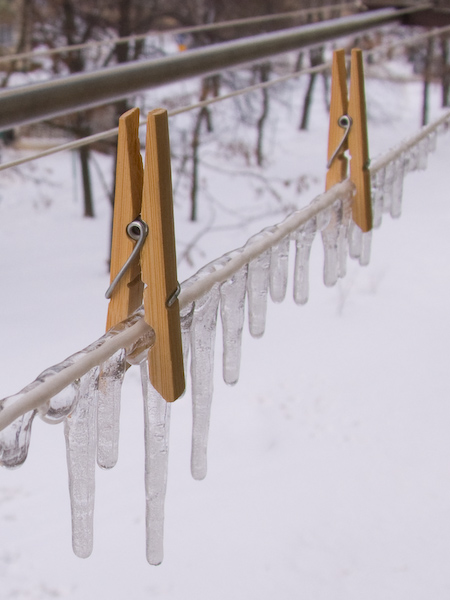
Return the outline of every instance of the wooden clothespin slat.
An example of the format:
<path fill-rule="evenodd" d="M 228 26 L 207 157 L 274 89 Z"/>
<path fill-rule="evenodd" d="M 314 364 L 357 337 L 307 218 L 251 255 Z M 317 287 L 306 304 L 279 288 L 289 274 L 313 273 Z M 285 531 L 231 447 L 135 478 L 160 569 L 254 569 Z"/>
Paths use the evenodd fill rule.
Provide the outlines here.
<path fill-rule="evenodd" d="M 350 130 L 348 143 L 351 158 L 350 163 L 350 177 L 356 188 L 356 192 L 353 202 L 353 221 L 365 232 L 372 230 L 372 211 L 370 181 L 367 123 L 363 66 L 362 51 L 358 49 L 353 49 L 351 55 L 351 70 L 349 104 L 348 110 L 353 122 Z"/>
<path fill-rule="evenodd" d="M 149 353 L 149 367 L 150 379 L 154 388 L 168 401 L 176 400 L 183 392 L 185 388 L 180 320 L 178 299 L 173 297 L 178 288 L 174 226 L 168 115 L 166 110 L 156 109 L 148 114 L 142 207 L 141 214 L 143 220 L 149 225 L 149 234 L 141 255 L 141 276 L 145 286 L 144 295 L 145 321 L 155 330 L 156 338 L 155 345 Z"/>
<path fill-rule="evenodd" d="M 352 206 L 353 221 L 365 232 L 369 231 L 372 227 L 372 212 L 370 182 L 368 141 L 362 53 L 360 49 L 353 49 L 351 56 L 350 87 L 349 99 L 347 93 L 347 74 L 344 49 L 333 52 L 332 79 L 332 87 L 330 109 L 330 122 L 328 146 L 328 162 L 334 157 L 328 169 L 326 181 L 326 190 L 347 178 L 347 159 L 344 153 L 348 148 L 350 156 L 350 179 L 355 186 L 356 190 Z M 342 144 L 345 134 L 343 123 L 339 124 L 340 120 L 345 116 L 351 121 L 348 136 Z"/>
<path fill-rule="evenodd" d="M 184 392 L 185 386 L 179 310 L 177 295 L 178 287 L 174 227 L 170 151 L 167 111 L 160 109 L 155 110 L 148 114 L 145 167 L 143 168 L 138 134 L 139 120 L 139 109 L 133 109 L 120 117 L 117 162 L 116 186 L 112 244 L 111 269 L 111 298 L 108 310 L 107 330 L 126 318 L 144 302 L 145 320 L 155 331 L 156 341 L 148 356 L 150 379 L 154 388 L 168 401 L 174 401 Z M 137 220 L 148 228 L 148 235 L 142 239 L 140 250 L 127 233 L 128 226 Z M 118 280 L 117 277 L 133 252 L 139 251 L 137 258 Z"/>
<path fill-rule="evenodd" d="M 330 103 L 330 117 L 327 160 L 330 161 L 340 144 L 343 137 L 343 129 L 338 125 L 339 120 L 342 115 L 347 115 L 348 111 L 347 74 L 345 59 L 345 53 L 344 48 L 333 52 L 332 73 L 331 98 Z M 347 139 L 342 145 L 338 154 L 333 161 L 327 172 L 326 181 L 326 191 L 334 185 L 344 180 L 347 176 L 347 165 L 348 161 L 344 153 L 349 148 Z"/>
<path fill-rule="evenodd" d="M 139 216 L 141 208 L 143 180 L 143 167 L 138 133 L 139 123 L 139 109 L 135 108 L 130 110 L 120 117 L 119 124 L 115 192 L 111 261 L 111 281 L 112 283 L 132 252 L 135 243 L 129 238 L 126 232 L 127 225 Z M 143 285 L 140 276 L 139 260 L 137 260 L 124 275 L 117 284 L 108 306 L 107 325 L 107 331 L 126 318 L 139 307 L 142 301 Z"/>

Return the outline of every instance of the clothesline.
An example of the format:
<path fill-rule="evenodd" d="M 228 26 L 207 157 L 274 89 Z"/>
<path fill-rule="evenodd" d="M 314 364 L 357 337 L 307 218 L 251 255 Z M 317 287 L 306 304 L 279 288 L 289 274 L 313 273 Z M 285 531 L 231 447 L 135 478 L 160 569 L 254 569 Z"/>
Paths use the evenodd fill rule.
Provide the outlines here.
<path fill-rule="evenodd" d="M 141 309 L 116 328 L 83 350 L 45 371 L 33 382 L 16 395 L 3 400 L 3 405 L 0 411 L 0 431 L 22 415 L 37 408 L 72 382 L 106 360 L 121 348 L 128 347 L 144 336 L 153 333 L 142 317 Z M 217 284 L 225 281 L 240 269 L 314 217 L 334 204 L 338 200 L 349 196 L 352 191 L 352 185 L 348 180 L 337 185 L 315 199 L 306 207 L 295 212 L 279 224 L 267 229 L 250 239 L 244 247 L 233 251 L 210 263 L 196 274 L 182 283 L 179 299 L 181 311 L 203 296 Z M 370 174 L 374 175 L 390 164 L 403 154 L 420 143 L 428 136 L 450 122 L 450 110 L 442 116 L 373 161 Z M 200 272 L 205 272 L 201 277 Z"/>

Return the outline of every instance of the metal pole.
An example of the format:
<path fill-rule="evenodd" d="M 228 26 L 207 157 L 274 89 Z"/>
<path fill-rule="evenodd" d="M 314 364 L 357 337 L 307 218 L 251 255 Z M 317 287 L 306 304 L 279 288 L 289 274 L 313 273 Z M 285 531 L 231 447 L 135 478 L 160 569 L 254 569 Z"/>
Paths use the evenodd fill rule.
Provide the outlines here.
<path fill-rule="evenodd" d="M 423 6 L 399 10 L 386 9 L 308 25 L 286 30 L 244 38 L 234 41 L 222 43 L 155 60 L 133 62 L 111 68 L 89 73 L 76 74 L 68 77 L 12 89 L 0 93 L 0 131 L 23 124 L 42 120 L 97 106 L 128 97 L 140 91 L 197 76 L 203 76 L 219 72 L 224 69 L 233 67 L 299 48 L 314 45 L 393 22 L 412 12 L 423 10 Z"/>

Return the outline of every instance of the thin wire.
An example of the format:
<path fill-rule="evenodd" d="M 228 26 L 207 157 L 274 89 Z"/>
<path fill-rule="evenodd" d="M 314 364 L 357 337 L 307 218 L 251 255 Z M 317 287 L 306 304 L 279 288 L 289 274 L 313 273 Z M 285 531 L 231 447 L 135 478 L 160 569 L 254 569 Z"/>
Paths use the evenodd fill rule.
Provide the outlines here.
<path fill-rule="evenodd" d="M 219 102 L 248 93 L 273 86 L 299 77 L 306 74 L 319 73 L 325 71 L 330 68 L 332 63 L 328 62 L 318 66 L 308 68 L 265 82 L 261 82 L 257 84 L 219 96 L 202 101 L 183 107 L 178 108 L 168 112 L 169 117 L 171 117 L 197 109 L 206 107 Z M 87 145 L 113 138 L 118 135 L 118 127 L 96 134 L 77 140 L 53 147 L 30 156 L 0 164 L 0 171 L 27 163 L 60 152 L 77 149 Z M 387 52 L 402 47 L 413 45 L 425 39 L 450 32 L 450 26 L 445 26 L 426 33 L 413 36 L 409 39 L 382 45 L 364 53 L 365 57 L 374 55 L 378 53 Z M 145 121 L 141 121 L 139 126 L 145 126 Z"/>
<path fill-rule="evenodd" d="M 127 36 L 118 38 L 111 38 L 107 40 L 70 45 L 57 48 L 41 50 L 10 55 L 0 57 L 0 64 L 20 60 L 31 58 L 37 58 L 70 52 L 84 49 L 100 47 L 105 45 L 126 43 L 130 41 L 135 41 L 142 40 L 155 35 L 175 35 L 217 30 L 225 28 L 269 22 L 304 16 L 312 15 L 321 12 L 330 12 L 353 8 L 355 11 L 361 8 L 362 3 L 358 1 L 334 5 L 329 5 L 322 7 L 305 9 L 272 15 L 266 15 L 258 17 L 252 17 L 241 19 L 237 19 L 215 23 L 186 27 L 163 30 L 151 30 L 145 34 Z"/>
<path fill-rule="evenodd" d="M 318 66 L 309 68 L 274 79 L 267 82 L 263 82 L 216 97 L 178 108 L 168 112 L 168 116 L 171 117 L 204 107 L 235 97 L 258 90 L 270 87 L 300 76 L 305 74 L 318 73 L 326 70 L 331 67 L 331 63 L 329 62 Z M 0 171 L 21 165 L 31 161 L 64 151 L 72 150 L 101 141 L 112 138 L 118 135 L 118 127 L 100 133 L 85 137 L 75 141 L 56 146 L 32 155 L 11 161 L 6 163 L 0 164 Z M 146 125 L 146 121 L 142 120 L 139 125 L 139 127 Z"/>

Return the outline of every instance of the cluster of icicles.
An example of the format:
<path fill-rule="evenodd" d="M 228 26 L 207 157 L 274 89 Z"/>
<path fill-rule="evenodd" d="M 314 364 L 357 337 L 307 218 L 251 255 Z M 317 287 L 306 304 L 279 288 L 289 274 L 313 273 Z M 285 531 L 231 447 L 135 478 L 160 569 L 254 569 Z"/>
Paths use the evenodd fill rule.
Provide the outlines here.
<path fill-rule="evenodd" d="M 307 303 L 309 292 L 309 260 L 313 239 L 321 234 L 324 250 L 324 284 L 331 287 L 346 274 L 347 255 L 365 265 L 369 263 L 372 232 L 364 233 L 351 220 L 352 191 L 350 191 L 282 238 L 274 235 L 280 226 L 269 227 L 250 239 L 244 247 L 229 253 L 208 265 L 182 284 L 180 310 L 185 368 L 190 357 L 193 411 L 191 471 L 194 478 L 200 480 L 206 476 L 208 435 L 213 388 L 214 352 L 217 317 L 220 313 L 223 326 L 223 376 L 226 383 L 232 385 L 239 380 L 241 344 L 246 302 L 250 334 L 258 338 L 264 334 L 268 295 L 275 302 L 281 302 L 286 297 L 290 246 L 295 246 L 293 289 L 294 301 L 300 305 Z M 152 387 L 148 377 L 147 351 L 154 343 L 154 332 L 149 328 L 148 334 L 131 348 L 119 350 L 104 363 L 92 369 L 37 409 L 26 413 L 0 432 L 0 465 L 12 468 L 23 463 L 27 455 L 33 418 L 37 414 L 47 423 L 64 423 L 71 503 L 73 548 L 76 555 L 86 557 L 90 555 L 93 545 L 93 520 L 95 485 L 95 462 L 107 470 L 116 464 L 118 456 L 119 421 L 121 386 L 128 365 L 140 365 L 144 405 L 146 524 L 147 559 L 152 564 L 160 564 L 163 558 L 164 503 L 167 477 L 170 407 Z M 415 146 L 397 154 L 395 160 L 375 168 L 372 179 L 374 226 L 380 226 L 382 212 L 389 212 L 394 218 L 400 215 L 404 174 L 413 170 L 426 168 L 427 153 L 435 148 L 436 134 L 432 132 Z M 219 272 L 238 256 L 265 240 L 275 238 L 277 243 L 262 244 L 266 249 L 225 279 L 218 278 L 200 298 L 183 302 L 182 298 L 189 298 L 189 288 L 209 279 L 211 274 Z M 79 353 L 57 366 L 47 370 L 19 394 L 0 400 L 0 412 L 24 394 L 76 360 Z M 132 319 L 141 318 L 139 311 Z M 116 335 L 114 330 L 107 335 Z"/>

